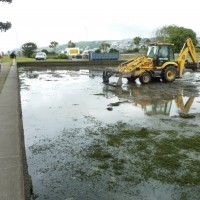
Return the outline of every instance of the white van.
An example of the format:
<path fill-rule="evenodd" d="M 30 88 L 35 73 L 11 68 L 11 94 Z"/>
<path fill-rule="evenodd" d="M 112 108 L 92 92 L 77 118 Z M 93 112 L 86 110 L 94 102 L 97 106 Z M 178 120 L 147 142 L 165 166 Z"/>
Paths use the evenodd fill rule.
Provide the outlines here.
<path fill-rule="evenodd" d="M 36 60 L 46 60 L 47 58 L 46 53 L 44 52 L 38 52 L 35 57 Z"/>

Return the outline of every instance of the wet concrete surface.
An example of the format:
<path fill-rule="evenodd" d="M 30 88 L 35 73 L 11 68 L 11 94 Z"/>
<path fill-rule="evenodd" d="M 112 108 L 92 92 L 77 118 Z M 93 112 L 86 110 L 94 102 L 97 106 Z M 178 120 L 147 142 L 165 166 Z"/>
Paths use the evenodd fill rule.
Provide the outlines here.
<path fill-rule="evenodd" d="M 31 71 L 25 68 L 19 68 L 20 74 L 22 107 L 26 150 L 29 168 L 29 172 L 32 176 L 34 194 L 32 198 L 40 200 L 46 199 L 51 200 L 59 199 L 70 200 L 100 199 L 104 200 L 117 199 L 134 199 L 139 200 L 147 199 L 151 200 L 158 199 L 166 200 L 171 199 L 188 199 L 197 200 L 200 196 L 200 172 L 199 168 L 200 160 L 200 131 L 199 127 L 200 117 L 200 73 L 193 73 L 187 72 L 182 79 L 179 79 L 169 85 L 161 82 L 142 86 L 137 79 L 135 83 L 128 83 L 124 78 L 122 88 L 115 87 L 103 84 L 100 71 L 78 70 L 49 70 Z M 115 82 L 117 78 L 112 78 L 110 82 Z"/>
<path fill-rule="evenodd" d="M 0 81 L 0 137 L 0 200 L 30 200 L 30 191 L 31 183 L 29 178 L 27 164 L 26 160 L 25 151 L 22 122 L 21 113 L 20 101 L 19 94 L 19 86 L 18 82 L 17 67 L 9 62 L 1 64 Z"/>

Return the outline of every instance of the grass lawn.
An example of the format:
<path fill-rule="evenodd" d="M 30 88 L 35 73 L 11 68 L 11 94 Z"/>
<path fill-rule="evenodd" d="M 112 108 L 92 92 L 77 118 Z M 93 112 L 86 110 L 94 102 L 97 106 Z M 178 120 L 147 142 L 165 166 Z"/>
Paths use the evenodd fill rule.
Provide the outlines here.
<path fill-rule="evenodd" d="M 17 56 L 16 61 L 19 62 L 62 62 L 71 61 L 70 59 L 68 60 L 64 59 L 60 59 L 48 58 L 48 59 L 44 61 L 42 60 L 36 61 L 35 58 L 29 58 L 22 56 Z M 127 60 L 134 57 L 140 56 L 142 54 L 121 54 L 119 60 Z M 0 63 L 10 62 L 13 60 L 8 56 L 4 56 L 1 60 L 0 58 Z M 198 54 L 198 60 L 200 60 L 200 54 Z M 176 53 L 175 55 L 175 59 L 177 57 Z M 188 60 L 191 62 L 191 61 L 190 57 Z M 85 60 L 84 61 L 87 59 L 83 59 L 81 61 Z"/>
<path fill-rule="evenodd" d="M 43 60 L 39 61 L 37 61 L 33 58 L 28 58 L 21 56 L 17 56 L 16 61 L 19 62 L 44 62 Z M 1 60 L 2 63 L 9 62 L 13 61 L 11 60 L 9 56 L 4 56 Z M 66 59 L 51 59 L 53 58 L 45 60 L 45 62 L 52 62 L 55 61 L 55 62 L 62 61 L 66 61 Z"/>

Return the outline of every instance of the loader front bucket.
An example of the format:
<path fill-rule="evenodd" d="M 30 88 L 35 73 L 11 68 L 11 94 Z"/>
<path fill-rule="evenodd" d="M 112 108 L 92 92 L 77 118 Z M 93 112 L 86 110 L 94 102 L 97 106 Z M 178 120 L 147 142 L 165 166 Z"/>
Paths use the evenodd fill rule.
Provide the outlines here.
<path fill-rule="evenodd" d="M 110 84 L 113 86 L 117 86 L 117 87 L 122 85 L 122 73 L 118 72 L 114 70 L 104 70 L 103 73 L 103 83 L 104 83 L 108 84 L 109 82 L 109 78 L 113 76 L 115 77 L 119 77 L 117 83 L 115 84 Z"/>
<path fill-rule="evenodd" d="M 122 78 L 129 78 L 134 76 L 135 72 L 135 70 L 133 70 L 129 72 L 124 72 L 118 71 L 115 69 L 116 70 L 109 69 L 107 69 L 103 71 L 103 82 L 108 84 L 109 82 L 109 78 L 113 76 L 114 77 L 118 77 L 117 83 L 115 84 L 111 84 L 114 86 L 121 86 L 122 84 Z"/>
<path fill-rule="evenodd" d="M 109 78 L 115 73 L 112 71 L 105 71 L 107 70 L 103 71 L 103 82 L 105 83 L 109 83 Z"/>

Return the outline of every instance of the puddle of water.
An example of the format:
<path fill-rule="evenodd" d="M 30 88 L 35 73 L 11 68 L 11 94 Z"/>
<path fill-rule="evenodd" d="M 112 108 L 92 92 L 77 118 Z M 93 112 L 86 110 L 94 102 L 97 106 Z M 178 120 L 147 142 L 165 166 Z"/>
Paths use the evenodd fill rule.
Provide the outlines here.
<path fill-rule="evenodd" d="M 200 99 L 199 95 L 200 84 L 199 80 L 200 74 L 187 74 L 181 79 L 172 84 L 154 83 L 150 85 L 129 84 L 123 79 L 123 86 L 119 88 L 102 84 L 102 78 L 99 74 L 91 75 L 88 70 L 65 70 L 31 71 L 27 69 L 20 69 L 21 95 L 26 150 L 30 174 L 32 175 L 35 198 L 40 200 L 47 199 L 131 199 L 195 199 L 200 193 L 200 181 L 196 176 L 200 176 L 200 171 L 195 168 L 200 162 L 194 158 L 200 158 L 200 152 L 198 148 L 187 147 L 183 148 L 188 137 L 193 141 L 195 135 L 199 133 L 199 109 Z M 178 113 L 188 114 L 196 118 L 188 119 L 180 118 Z M 161 142 L 168 148 L 168 155 L 164 148 L 159 146 Z M 163 161 L 166 165 L 159 161 L 161 156 L 168 158 Z M 187 182 L 187 175 L 195 176 Z M 187 149 L 187 157 L 182 156 Z M 170 164 L 173 159 L 174 165 Z M 198 138 L 194 140 L 198 142 Z M 198 144 L 194 142 L 194 146 Z M 172 153 L 169 149 L 173 149 Z"/>

